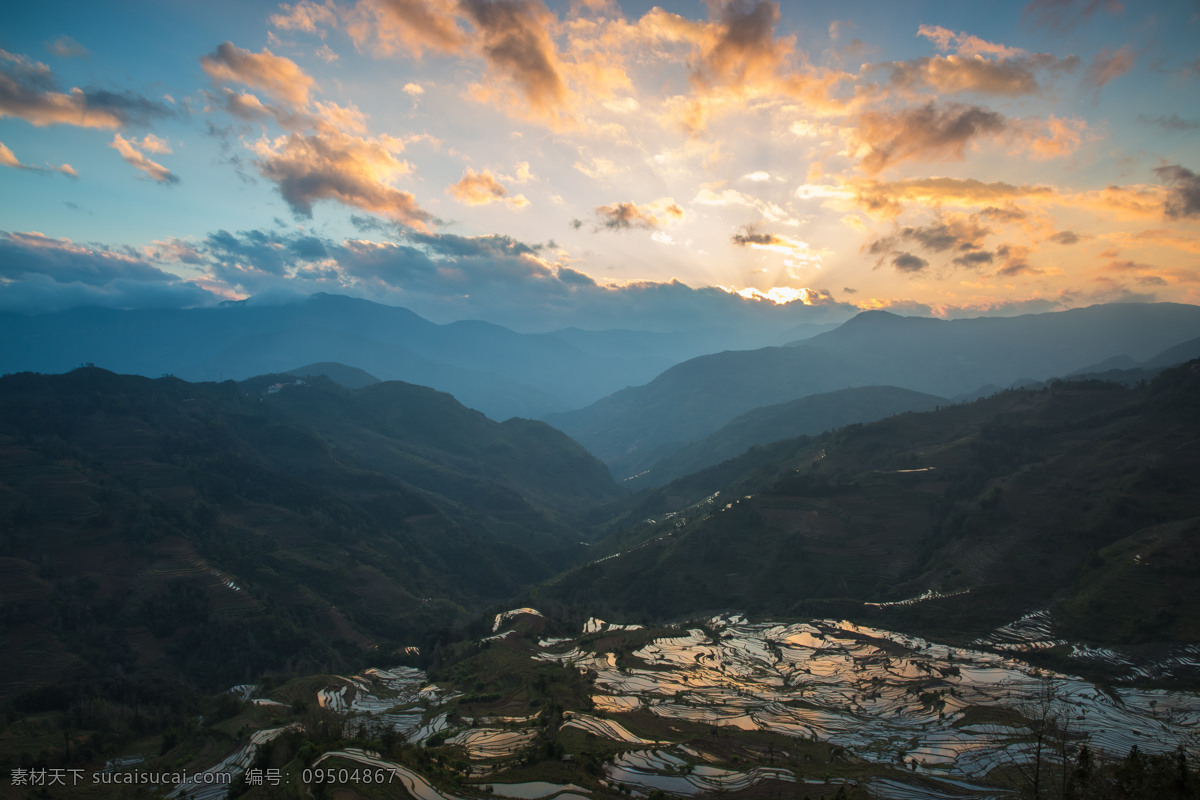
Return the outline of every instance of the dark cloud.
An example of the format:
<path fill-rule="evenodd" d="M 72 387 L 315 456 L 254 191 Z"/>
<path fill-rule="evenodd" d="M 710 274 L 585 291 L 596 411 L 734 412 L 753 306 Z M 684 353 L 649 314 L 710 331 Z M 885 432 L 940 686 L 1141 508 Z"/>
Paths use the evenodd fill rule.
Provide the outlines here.
<path fill-rule="evenodd" d="M 773 234 L 760 232 L 750 227 L 746 227 L 731 237 L 731 241 L 739 246 L 785 244 L 786 242 Z"/>
<path fill-rule="evenodd" d="M 1025 212 L 1014 206 L 1008 206 L 1003 208 L 997 207 L 988 207 L 978 212 L 978 216 L 997 222 L 1006 223 L 1017 222 L 1026 219 L 1027 215 Z"/>
<path fill-rule="evenodd" d="M 97 128 L 122 128 L 132 125 L 147 125 L 157 119 L 175 116 L 175 111 L 165 103 L 149 99 L 131 91 L 117 92 L 95 88 L 73 88 L 65 93 L 59 91 L 53 72 L 44 64 L 33 62 L 23 56 L 0 50 L 0 116 L 16 116 L 36 126 L 60 124 Z"/>
<path fill-rule="evenodd" d="M 729 0 L 725 2 L 709 4 L 716 14 L 717 38 L 715 45 L 707 51 L 693 73 L 692 79 L 703 85 L 725 84 L 738 85 L 773 72 L 783 56 L 783 47 L 775 40 L 774 29 L 779 17 L 778 7 L 773 2 L 741 0 Z"/>
<path fill-rule="evenodd" d="M 432 216 L 420 207 L 411 193 L 395 189 L 382 178 L 387 175 L 407 172 L 409 167 L 381 143 L 334 131 L 306 134 L 293 133 L 262 157 L 258 167 L 262 175 L 276 183 L 282 196 L 296 215 L 311 218 L 313 202 L 330 199 L 367 211 L 382 214 L 407 225 L 425 226 L 432 221 Z"/>
<path fill-rule="evenodd" d="M 1058 232 L 1047 238 L 1047 241 L 1068 246 L 1076 244 L 1080 241 L 1079 235 L 1072 231 L 1067 230 Z"/>
<path fill-rule="evenodd" d="M 872 241 L 865 249 L 871 254 L 881 256 L 897 252 L 901 243 L 905 242 L 914 243 L 925 250 L 938 253 L 949 251 L 967 252 L 980 250 L 987 236 L 991 235 L 991 229 L 978 223 L 973 215 L 934 222 L 925 226 L 909 226 L 898 230 L 892 234 Z"/>
<path fill-rule="evenodd" d="M 1117 15 L 1124 10 L 1122 4 L 1116 0 L 1033 0 L 1022 10 L 1022 23 L 1032 27 L 1047 27 L 1060 32 L 1065 31 L 1092 17 L 1098 10 Z"/>
<path fill-rule="evenodd" d="M 58 310 L 85 305 L 121 308 L 144 307 L 181 307 L 213 304 L 218 298 L 198 286 L 162 270 L 132 249 L 79 244 L 65 239 L 56 239 L 36 233 L 0 233 L 0 277 L 4 284 L 4 291 L 0 293 L 0 309 L 30 313 Z"/>
<path fill-rule="evenodd" d="M 545 29 L 549 14 L 541 3 L 533 0 L 461 0 L 460 7 L 475 26 L 482 41 L 482 51 L 490 66 L 510 79 L 530 106 L 542 112 L 554 113 L 567 97 L 567 89 L 561 75 L 554 46 Z"/>
<path fill-rule="evenodd" d="M 40 274 L 60 283 L 84 283 L 98 286 L 120 279 L 139 281 L 174 281 L 175 277 L 157 268 L 144 259 L 106 248 L 83 246 L 65 239 L 56 239 L 37 233 L 16 233 L 0 232 L 0 277 L 16 281 L 32 274 Z"/>
<path fill-rule="evenodd" d="M 861 162 L 862 168 L 873 174 L 902 161 L 920 158 L 945 159 L 961 159 L 968 144 L 980 137 L 1002 133 L 1007 128 L 1004 115 L 977 106 L 954 103 L 942 105 L 931 102 L 924 105 L 895 112 L 869 111 L 861 116 L 855 131 L 861 142 L 870 149 Z"/>
<path fill-rule="evenodd" d="M 672 219 L 680 219 L 683 215 L 683 211 L 675 202 L 667 200 L 640 206 L 629 202 L 623 202 L 598 207 L 594 210 L 600 227 L 616 230 L 626 230 L 634 228 L 647 229 L 656 229 Z"/>
<path fill-rule="evenodd" d="M 1155 168 L 1154 172 L 1169 188 L 1170 192 L 1165 204 L 1165 212 L 1168 217 L 1176 218 L 1200 216 L 1200 176 L 1178 164 Z"/>
<path fill-rule="evenodd" d="M 930 266 L 928 261 L 913 254 L 909 253 L 901 253 L 892 260 L 893 265 L 898 271 L 911 273 L 914 272 L 919 272 Z"/>
<path fill-rule="evenodd" d="M 994 254 L 987 251 L 975 251 L 966 253 L 953 259 L 953 263 L 959 266 L 970 268 L 977 268 L 987 264 L 991 264 L 994 260 Z"/>
<path fill-rule="evenodd" d="M 1185 119 L 1180 117 L 1177 113 L 1173 113 L 1168 117 L 1163 115 L 1151 117 L 1142 114 L 1138 115 L 1138 121 L 1147 124 L 1156 126 L 1167 132 L 1180 133 L 1189 133 L 1200 129 L 1200 120 Z"/>

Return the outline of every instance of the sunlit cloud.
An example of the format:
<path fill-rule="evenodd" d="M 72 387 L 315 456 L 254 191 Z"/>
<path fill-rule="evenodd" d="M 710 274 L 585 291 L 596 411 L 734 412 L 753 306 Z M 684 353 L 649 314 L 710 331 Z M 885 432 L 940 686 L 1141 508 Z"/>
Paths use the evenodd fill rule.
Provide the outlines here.
<path fill-rule="evenodd" d="M 114 137 L 110 145 L 113 149 L 117 150 L 125 161 L 154 181 L 163 184 L 174 184 L 179 182 L 179 177 L 162 165 L 152 160 L 137 148 L 137 140 L 127 140 L 118 132 Z M 150 136 L 150 147 L 142 146 L 155 152 L 164 152 L 164 150 L 151 148 L 162 147 L 161 140 Z M 168 148 L 165 152 L 170 152 Z"/>
<path fill-rule="evenodd" d="M 447 193 L 460 202 L 469 205 L 487 205 L 493 202 L 501 201 L 515 209 L 525 208 L 530 202 L 522 195 L 510 196 L 508 191 L 489 170 L 478 173 L 468 167 L 460 180 L 446 189 Z"/>
<path fill-rule="evenodd" d="M 389 181 L 411 171 L 411 165 L 396 156 L 403 150 L 403 142 L 389 138 L 372 140 L 335 131 L 325 131 L 306 135 L 295 133 L 273 139 L 260 139 L 253 147 L 260 160 L 259 168 L 263 176 L 277 183 L 282 196 L 297 216 L 311 217 L 314 201 L 335 200 L 345 205 L 386 216 L 399 222 L 424 230 L 432 220 L 432 215 L 420 208 L 413 194 L 393 188 Z"/>
<path fill-rule="evenodd" d="M 377 55 L 405 54 L 419 59 L 428 51 L 438 53 L 457 53 L 464 48 L 468 40 L 466 33 L 457 24 L 458 7 L 454 0 L 361 0 L 342 14 L 346 31 L 359 50 L 367 50 Z"/>
<path fill-rule="evenodd" d="M 208 54 L 201 59 L 202 68 L 216 83 L 235 82 L 263 90 L 276 99 L 296 108 L 306 106 L 310 93 L 316 88 L 315 81 L 290 59 L 275 55 L 265 48 L 261 53 L 254 53 L 241 49 L 229 42 L 222 42 L 212 54 Z"/>
<path fill-rule="evenodd" d="M 79 177 L 77 171 L 66 163 L 56 166 L 48 165 L 41 167 L 21 163 L 13 151 L 2 142 L 0 142 L 0 166 L 31 172 L 58 172 L 73 178 Z"/>

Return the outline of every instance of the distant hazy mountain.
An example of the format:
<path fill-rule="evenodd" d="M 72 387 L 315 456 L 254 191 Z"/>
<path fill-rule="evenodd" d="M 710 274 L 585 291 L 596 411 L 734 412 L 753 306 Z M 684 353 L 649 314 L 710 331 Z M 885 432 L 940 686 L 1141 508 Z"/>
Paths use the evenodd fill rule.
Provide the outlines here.
<path fill-rule="evenodd" d="M 41 315 L 0 314 L 0 336 L 6 344 L 0 355 L 0 372 L 30 371 L 60 373 L 88 363 L 119 372 L 156 377 L 167 373 L 191 380 L 244 379 L 258 374 L 289 371 L 305 363 L 338 362 L 386 380 L 401 380 L 449 392 L 465 404 L 499 420 L 513 416 L 536 417 L 546 413 L 580 407 L 623 387 L 644 383 L 678 361 L 717 349 L 761 344 L 718 327 L 687 334 L 660 334 L 637 331 L 564 331 L 557 334 L 521 334 L 491 323 L 463 321 L 440 326 L 404 309 L 336 295 L 319 294 L 296 302 L 270 305 L 247 301 L 210 308 L 178 310 L 120 310 L 88 308 Z"/>
<path fill-rule="evenodd" d="M 1019 381 L 1049 379 L 1124 353 L 1134 359 L 1147 359 L 1172 346 L 1200 335 L 1200 306 L 1165 304 L 1119 304 L 1016 317 L 949 320 L 902 317 L 883 311 L 864 312 L 839 327 L 791 346 L 706 355 L 674 366 L 644 386 L 622 390 L 583 409 L 544 416 L 609 464 L 618 480 L 639 473 L 687 443 L 697 441 L 747 410 L 824 392 L 859 386 L 888 385 L 948 397 L 963 396 L 989 384 L 1003 388 Z"/>
<path fill-rule="evenodd" d="M 585 552 L 586 514 L 623 495 L 601 462 L 549 425 L 522 419 L 499 424 L 432 389 L 391 381 L 349 391 L 322 377 L 263 376 L 243 383 L 196 384 L 83 369 L 60 375 L 14 374 L 0 379 L 0 597 L 21 607 L 0 621 L 0 698 L 19 688 L 85 676 L 176 671 L 207 687 L 227 687 L 286 664 L 329 670 L 368 651 L 411 645 L 561 568 Z"/>
<path fill-rule="evenodd" d="M 1060 382 L 1040 390 L 1011 390 L 976 402 L 854 425 L 830 433 L 767 444 L 641 496 L 624 529 L 603 542 L 588 565 L 571 570 L 540 591 L 540 598 L 619 618 L 659 619 L 732 608 L 759 615 L 846 616 L 888 628 L 930 633 L 966 642 L 1033 611 L 1051 608 L 1057 635 L 1100 643 L 1189 642 L 1200 640 L 1200 493 L 1200 360 L 1162 372 L 1150 385 L 1131 387 L 1096 381 Z M 915 603 L 901 602 L 928 592 L 946 595 Z"/>
<path fill-rule="evenodd" d="M 940 405 L 951 404 L 948 399 L 895 387 L 877 386 L 855 388 L 808 396 L 786 403 L 758 408 L 741 415 L 710 435 L 681 448 L 642 473 L 624 482 L 631 488 L 658 486 L 740 454 L 750 447 L 804 435 L 814 435 L 853 423 L 869 422 L 903 412 L 931 410 Z"/>

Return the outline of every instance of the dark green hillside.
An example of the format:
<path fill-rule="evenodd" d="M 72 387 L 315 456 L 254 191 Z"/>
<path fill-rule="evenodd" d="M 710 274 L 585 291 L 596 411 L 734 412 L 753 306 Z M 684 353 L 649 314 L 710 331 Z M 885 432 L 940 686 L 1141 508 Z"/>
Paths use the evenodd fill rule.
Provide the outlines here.
<path fill-rule="evenodd" d="M 931 410 L 940 405 L 949 405 L 950 401 L 944 398 L 889 386 L 872 386 L 847 389 L 805 397 L 786 403 L 754 409 L 736 418 L 714 433 L 681 448 L 640 475 L 625 481 L 631 488 L 658 486 L 740 454 L 750 447 L 804 435 L 813 435 L 854 423 L 874 421 L 897 413 Z"/>
<path fill-rule="evenodd" d="M 1039 391 L 1009 391 L 975 403 L 843 428 L 833 433 L 763 446 L 646 495 L 629 519 L 634 526 L 613 538 L 599 555 L 628 553 L 575 569 L 542 592 L 595 613 L 663 618 L 711 609 L 733 608 L 768 615 L 850 615 L 884 625 L 970 639 L 1047 604 L 1055 608 L 1060 634 L 1107 642 L 1200 639 L 1200 543 L 1200 363 L 1163 372 L 1149 387 L 1129 388 L 1100 382 L 1058 383 Z M 862 603 L 904 600 L 930 590 L 963 595 L 888 609 L 864 607 Z"/>
<path fill-rule="evenodd" d="M 0 378 L 0 593 L 3 604 L 2 695 L 79 677 L 155 674 L 170 669 L 208 689 L 256 679 L 264 670 L 308 671 L 344 667 L 371 653 L 427 643 L 483 604 L 497 601 L 569 564 L 587 533 L 578 522 L 590 507 L 618 495 L 606 469 L 576 444 L 544 424 L 515 420 L 500 425 L 433 390 L 393 382 L 348 391 L 323 378 L 299 383 L 289 376 L 270 376 L 244 384 L 191 384 L 171 378 L 152 380 L 83 368 L 62 376 L 19 374 Z"/>

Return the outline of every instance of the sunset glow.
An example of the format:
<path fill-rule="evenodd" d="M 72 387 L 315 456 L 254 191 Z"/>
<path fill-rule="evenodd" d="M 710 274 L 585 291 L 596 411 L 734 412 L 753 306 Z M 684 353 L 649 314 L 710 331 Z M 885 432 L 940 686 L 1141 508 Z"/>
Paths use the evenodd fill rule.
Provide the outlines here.
<path fill-rule="evenodd" d="M 632 292 L 678 311 L 695 291 L 734 286 L 730 299 L 804 305 L 813 318 L 843 319 L 862 307 L 944 316 L 1053 310 L 1126 299 L 1200 303 L 1200 12 L 1192 1 L 1129 4 L 1050 0 L 982 7 L 945 3 L 828 7 L 744 0 L 651 4 L 603 0 L 323 0 L 291 3 L 153 7 L 59 3 L 26 6 L 12 16 L 0 41 L 0 165 L 4 183 L 0 308 L 32 312 L 89 303 L 116 307 L 209 305 L 231 297 L 333 291 L 405 306 L 434 319 L 480 318 L 536 330 L 573 318 L 582 328 L 615 324 L 594 309 Z"/>

